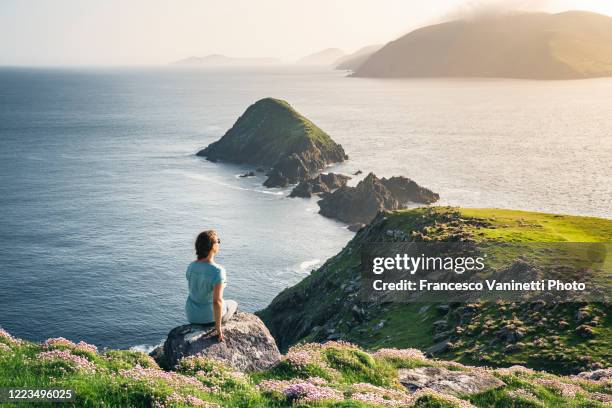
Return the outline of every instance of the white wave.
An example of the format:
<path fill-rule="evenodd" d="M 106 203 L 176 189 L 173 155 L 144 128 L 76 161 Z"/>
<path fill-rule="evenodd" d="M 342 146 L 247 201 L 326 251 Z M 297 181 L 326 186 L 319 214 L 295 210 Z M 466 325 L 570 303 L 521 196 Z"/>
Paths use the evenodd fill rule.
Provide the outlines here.
<path fill-rule="evenodd" d="M 284 196 L 287 192 L 284 190 L 275 190 L 273 191 L 254 188 L 248 188 L 222 182 L 211 178 L 204 175 L 200 174 L 177 170 L 164 170 L 164 172 L 170 173 L 179 174 L 188 178 L 197 180 L 204 181 L 217 185 L 236 190 L 255 192 L 263 194 L 279 196 Z"/>
<path fill-rule="evenodd" d="M 305 261 L 301 263 L 300 262 L 299 268 L 300 266 L 300 270 L 304 272 L 309 271 L 315 266 L 321 263 L 320 259 L 314 259 L 312 260 Z"/>
<path fill-rule="evenodd" d="M 149 345 L 145 344 L 137 345 L 130 347 L 129 350 L 141 352 L 148 354 L 154 350 L 156 348 L 163 345 L 163 342 L 158 343 L 160 344 L 154 345 Z"/>

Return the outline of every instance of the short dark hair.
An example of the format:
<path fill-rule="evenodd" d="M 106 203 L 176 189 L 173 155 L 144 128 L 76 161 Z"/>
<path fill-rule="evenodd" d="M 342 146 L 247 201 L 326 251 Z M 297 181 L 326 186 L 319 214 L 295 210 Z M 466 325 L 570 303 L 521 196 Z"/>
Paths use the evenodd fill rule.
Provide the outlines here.
<path fill-rule="evenodd" d="M 198 259 L 205 258 L 208 256 L 214 245 L 218 240 L 217 234 L 215 230 L 208 230 L 200 233 L 195 241 L 195 245 L 196 255 Z"/>

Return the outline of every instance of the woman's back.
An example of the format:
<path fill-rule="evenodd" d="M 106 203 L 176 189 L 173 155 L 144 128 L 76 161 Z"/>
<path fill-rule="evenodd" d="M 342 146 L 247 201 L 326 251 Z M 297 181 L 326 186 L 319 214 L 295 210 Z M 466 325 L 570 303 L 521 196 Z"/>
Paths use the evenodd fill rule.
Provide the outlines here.
<path fill-rule="evenodd" d="M 190 264 L 186 272 L 186 278 L 188 282 L 189 295 L 186 304 L 186 311 L 188 320 L 192 323 L 209 323 L 214 321 L 213 308 L 213 290 L 215 285 L 220 284 L 226 284 L 225 270 L 219 265 L 207 262 L 199 262 L 195 261 Z"/>

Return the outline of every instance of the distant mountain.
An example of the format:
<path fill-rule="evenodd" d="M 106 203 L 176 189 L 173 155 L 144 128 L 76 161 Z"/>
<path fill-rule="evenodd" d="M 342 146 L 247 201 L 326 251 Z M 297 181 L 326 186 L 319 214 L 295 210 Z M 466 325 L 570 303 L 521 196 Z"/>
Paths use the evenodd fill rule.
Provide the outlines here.
<path fill-rule="evenodd" d="M 345 55 L 343 51 L 339 49 L 335 48 L 329 48 L 319 52 L 306 56 L 298 60 L 296 63 L 300 65 L 309 65 L 330 66 L 340 58 Z"/>
<path fill-rule="evenodd" d="M 185 65 L 191 66 L 200 65 L 223 66 L 239 66 L 268 65 L 281 64 L 281 60 L 274 58 L 237 58 L 216 54 L 212 54 L 204 57 L 196 57 L 194 56 L 174 62 L 173 65 Z"/>
<path fill-rule="evenodd" d="M 342 57 L 334 62 L 335 68 L 339 70 L 350 70 L 354 71 L 358 69 L 370 56 L 383 47 L 383 45 L 377 44 L 364 47 L 360 49 L 355 52 Z"/>
<path fill-rule="evenodd" d="M 538 13 L 511 14 L 465 21 L 453 21 L 421 28 L 389 43 L 370 57 L 357 69 L 355 76 L 366 77 L 498 77 L 544 79 L 567 79 L 612 76 L 612 18 L 591 12 L 570 11 L 556 14 Z"/>

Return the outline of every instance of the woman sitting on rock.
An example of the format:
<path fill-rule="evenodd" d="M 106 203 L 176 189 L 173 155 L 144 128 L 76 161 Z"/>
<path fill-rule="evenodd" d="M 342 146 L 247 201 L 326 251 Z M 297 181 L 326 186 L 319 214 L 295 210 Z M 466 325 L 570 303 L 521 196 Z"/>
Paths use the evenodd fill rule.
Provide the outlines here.
<path fill-rule="evenodd" d="M 238 305 L 234 300 L 223 300 L 223 292 L 226 281 L 226 273 L 224 268 L 214 262 L 214 256 L 219 250 L 220 241 L 214 230 L 200 232 L 196 240 L 195 245 L 197 260 L 193 262 L 187 267 L 186 276 L 188 283 L 189 295 L 187 299 L 185 308 L 188 321 L 193 324 L 208 324 L 214 322 L 220 343 L 224 340 L 222 329 L 222 324 L 228 321 L 236 312 Z"/>

